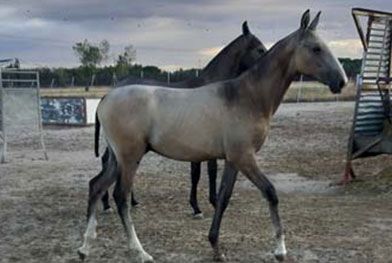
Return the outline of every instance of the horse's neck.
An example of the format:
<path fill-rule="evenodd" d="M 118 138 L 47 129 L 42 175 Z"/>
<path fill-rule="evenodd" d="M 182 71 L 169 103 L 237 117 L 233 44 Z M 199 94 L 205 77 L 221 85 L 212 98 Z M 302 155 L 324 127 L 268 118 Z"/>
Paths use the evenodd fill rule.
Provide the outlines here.
<path fill-rule="evenodd" d="M 212 82 L 215 82 L 230 79 L 237 77 L 237 73 L 239 65 L 238 57 L 240 57 L 236 52 L 232 52 L 228 50 L 223 53 L 222 52 L 215 57 L 200 73 L 200 76 L 187 80 L 180 82 L 174 83 L 170 86 L 174 87 L 185 88 L 193 88 L 202 86 Z"/>
<path fill-rule="evenodd" d="M 208 69 L 204 70 L 203 71 L 200 76 L 205 82 L 212 82 L 224 80 L 236 77 L 236 75 L 233 71 L 233 66 L 229 63 L 221 62 L 223 63 L 218 63 Z"/>
<path fill-rule="evenodd" d="M 194 88 L 202 86 L 208 83 L 203 77 L 193 77 L 193 78 L 178 82 L 171 83 L 169 86 L 171 87 L 178 88 L 185 88 L 183 89 L 190 88 Z"/>
<path fill-rule="evenodd" d="M 232 44 L 224 49 L 219 54 L 215 56 L 212 60 L 203 70 L 200 75 L 200 76 L 206 83 L 220 81 L 229 79 L 234 78 L 238 76 L 239 60 L 241 53 L 244 49 L 239 47 L 246 46 L 241 42 L 236 44 Z"/>
<path fill-rule="evenodd" d="M 289 39 L 285 39 L 279 43 L 268 52 L 266 56 L 259 61 L 243 78 L 246 78 L 254 100 L 265 114 L 272 116 L 274 114 L 281 103 L 286 92 L 296 74 L 296 72 L 292 66 L 292 57 L 294 52 L 294 48 Z"/>

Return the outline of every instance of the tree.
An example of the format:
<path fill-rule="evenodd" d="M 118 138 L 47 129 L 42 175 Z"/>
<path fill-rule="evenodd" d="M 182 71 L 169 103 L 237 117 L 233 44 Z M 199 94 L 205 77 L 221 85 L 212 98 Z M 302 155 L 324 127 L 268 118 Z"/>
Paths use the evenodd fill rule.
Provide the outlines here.
<path fill-rule="evenodd" d="M 129 45 L 124 48 L 124 52 L 118 56 L 118 58 L 116 62 L 116 71 L 117 77 L 121 79 L 122 78 L 128 75 L 129 75 L 131 66 L 133 61 L 135 61 L 136 57 L 136 51 L 132 45 Z"/>
<path fill-rule="evenodd" d="M 78 57 L 82 65 L 87 67 L 91 67 L 95 68 L 98 65 L 103 61 L 104 61 L 108 58 L 108 54 L 110 49 L 110 45 L 108 41 L 106 40 L 102 40 L 99 44 L 99 45 L 90 44 L 86 38 L 83 42 L 79 42 L 75 44 L 72 48 Z"/>
<path fill-rule="evenodd" d="M 84 75 L 93 78 L 96 70 L 96 66 L 100 64 L 103 61 L 107 60 L 110 47 L 110 43 L 106 40 L 102 40 L 98 45 L 90 44 L 86 38 L 83 42 L 78 42 L 72 47 L 74 51 L 78 57 L 80 61 L 83 66 Z M 88 91 L 89 83 L 86 83 L 86 91 Z"/>
<path fill-rule="evenodd" d="M 136 51 L 133 46 L 134 45 L 129 45 L 124 48 L 124 52 L 118 56 L 117 64 L 124 65 L 131 65 L 134 60 L 135 62 L 136 58 Z"/>

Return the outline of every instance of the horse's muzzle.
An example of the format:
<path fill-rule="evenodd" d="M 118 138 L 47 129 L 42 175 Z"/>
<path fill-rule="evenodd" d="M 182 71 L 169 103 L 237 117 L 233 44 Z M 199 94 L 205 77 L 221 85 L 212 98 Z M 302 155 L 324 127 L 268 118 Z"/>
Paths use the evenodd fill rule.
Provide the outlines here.
<path fill-rule="evenodd" d="M 341 93 L 341 90 L 346 86 L 347 82 L 347 78 L 345 76 L 343 77 L 335 78 L 328 83 L 328 85 L 332 93 L 336 94 Z"/>

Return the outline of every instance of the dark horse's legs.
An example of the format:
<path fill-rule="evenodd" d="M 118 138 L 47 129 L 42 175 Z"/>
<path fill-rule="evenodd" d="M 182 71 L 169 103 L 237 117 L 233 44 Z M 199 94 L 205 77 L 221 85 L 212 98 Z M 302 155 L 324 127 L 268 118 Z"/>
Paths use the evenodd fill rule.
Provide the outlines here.
<path fill-rule="evenodd" d="M 233 166 L 232 164 L 226 161 L 219 191 L 216 209 L 215 208 L 215 212 L 209 234 L 209 240 L 214 251 L 214 261 L 224 261 L 224 255 L 220 251 L 218 242 L 219 234 L 219 230 L 223 214 L 229 202 L 237 176 L 238 172 Z"/>
<path fill-rule="evenodd" d="M 197 186 L 200 178 L 201 168 L 201 163 L 199 162 L 191 162 L 191 185 L 190 200 L 190 204 L 193 210 L 193 215 L 196 217 L 201 215 L 202 213 L 198 206 L 197 197 Z"/>
<path fill-rule="evenodd" d="M 107 190 L 104 195 L 101 199 L 103 204 L 103 208 L 105 212 L 106 211 L 111 208 L 110 204 L 109 203 L 109 194 Z M 138 205 L 140 203 L 135 199 L 134 194 L 132 190 L 131 195 L 131 205 L 134 207 Z"/>
<path fill-rule="evenodd" d="M 200 179 L 201 167 L 201 162 L 191 162 L 191 181 L 190 204 L 193 210 L 193 215 L 196 217 L 201 217 L 202 213 L 198 206 L 197 195 L 197 187 Z M 217 160 L 209 160 L 208 163 L 209 186 L 209 199 L 211 204 L 215 207 L 216 205 L 216 189 L 217 167 Z"/>
<path fill-rule="evenodd" d="M 116 174 L 111 175 L 115 178 L 116 178 L 118 177 L 120 172 L 117 168 L 117 162 L 115 159 L 114 154 L 110 160 L 110 154 L 108 148 L 106 148 L 104 153 L 102 157 L 101 158 L 102 169 L 97 176 L 90 180 L 90 188 L 94 185 L 97 180 L 104 175 L 107 170 L 112 167 L 113 169 L 111 172 Z M 107 190 L 102 197 L 101 200 L 103 204 L 103 207 L 104 211 L 105 211 L 111 208 L 109 202 L 109 195 Z M 135 199 L 133 191 L 132 190 L 131 197 L 131 205 L 133 206 L 137 206 L 138 204 L 137 200 Z"/>
<path fill-rule="evenodd" d="M 211 204 L 215 209 L 216 207 L 216 203 L 217 199 L 216 194 L 216 187 L 217 169 L 217 160 L 215 159 L 213 160 L 209 160 L 208 162 L 208 166 L 209 184 L 209 200 Z"/>

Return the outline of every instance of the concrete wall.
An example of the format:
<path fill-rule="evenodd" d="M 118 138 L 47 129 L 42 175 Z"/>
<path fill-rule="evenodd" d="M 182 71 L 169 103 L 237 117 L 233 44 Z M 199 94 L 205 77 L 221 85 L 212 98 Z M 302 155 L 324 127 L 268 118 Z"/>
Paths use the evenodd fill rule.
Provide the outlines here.
<path fill-rule="evenodd" d="M 95 124 L 95 117 L 96 109 L 101 99 L 86 99 L 86 124 Z"/>

